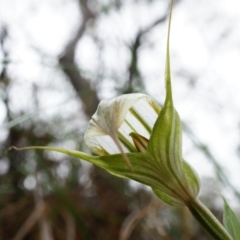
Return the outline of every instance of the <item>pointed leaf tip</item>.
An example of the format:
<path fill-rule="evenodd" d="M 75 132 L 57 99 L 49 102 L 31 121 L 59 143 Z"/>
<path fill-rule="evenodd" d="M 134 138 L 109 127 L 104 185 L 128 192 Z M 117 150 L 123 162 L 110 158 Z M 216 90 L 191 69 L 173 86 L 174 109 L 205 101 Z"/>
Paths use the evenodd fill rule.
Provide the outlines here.
<path fill-rule="evenodd" d="M 224 207 L 223 220 L 223 224 L 224 226 L 227 230 L 233 239 L 234 240 L 239 240 L 240 238 L 240 221 L 238 217 L 234 211 L 231 208 L 224 197 L 222 197 L 224 202 Z"/>
<path fill-rule="evenodd" d="M 170 59 L 170 52 L 169 48 L 170 44 L 170 36 L 171 26 L 172 16 L 173 0 L 171 0 L 170 3 L 170 7 L 169 18 L 168 25 L 167 42 L 166 60 L 165 75 L 165 83 L 166 93 L 165 106 L 168 103 L 173 104 L 172 95 L 171 77 Z"/>

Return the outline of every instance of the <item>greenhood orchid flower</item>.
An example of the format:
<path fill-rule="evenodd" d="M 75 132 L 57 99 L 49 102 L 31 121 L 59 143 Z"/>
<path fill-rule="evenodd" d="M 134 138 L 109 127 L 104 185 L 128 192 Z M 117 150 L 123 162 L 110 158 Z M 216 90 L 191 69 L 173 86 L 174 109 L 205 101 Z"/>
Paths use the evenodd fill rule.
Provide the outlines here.
<path fill-rule="evenodd" d="M 166 96 L 164 105 L 161 109 L 157 102 L 147 95 L 138 93 L 124 95 L 108 100 L 101 101 L 96 112 L 92 117 L 84 137 L 85 142 L 89 149 L 99 156 L 94 156 L 88 155 L 82 152 L 65 149 L 50 147 L 28 147 L 34 149 L 42 149 L 60 152 L 88 161 L 100 167 L 117 176 L 134 180 L 144 184 L 150 186 L 158 197 L 163 201 L 173 206 L 177 206 L 186 205 L 197 197 L 199 190 L 199 181 L 197 175 L 190 165 L 182 159 L 181 126 L 181 122 L 178 114 L 174 107 L 172 96 L 170 71 L 169 48 L 169 34 L 168 36 L 165 82 L 166 88 Z"/>
<path fill-rule="evenodd" d="M 170 14 L 168 31 L 167 50 L 165 79 L 166 91 L 166 97 L 162 110 L 155 100 L 148 96 L 140 93 L 124 95 L 108 100 L 101 101 L 96 112 L 92 117 L 84 137 L 85 142 L 89 149 L 99 156 L 94 156 L 88 155 L 82 152 L 59 148 L 51 147 L 31 147 L 23 149 L 40 149 L 61 152 L 90 162 L 100 167 L 117 176 L 134 180 L 144 184 L 150 186 L 158 197 L 167 204 L 174 206 L 186 205 L 196 199 L 199 191 L 199 181 L 197 175 L 190 165 L 182 159 L 182 137 L 181 122 L 178 114 L 174 107 L 172 95 L 170 71 L 169 42 L 169 37 L 171 18 Z"/>
<path fill-rule="evenodd" d="M 135 94 L 127 94 L 108 100 L 101 101 L 96 112 L 92 117 L 84 137 L 85 142 L 91 151 L 99 156 L 94 156 L 88 155 L 82 152 L 59 148 L 49 147 L 28 147 L 35 149 L 41 149 L 55 151 L 67 154 L 90 162 L 100 167 L 117 176 L 134 180 L 144 184 L 150 186 L 158 197 L 167 204 L 174 206 L 186 205 L 197 197 L 199 190 L 199 181 L 197 175 L 190 165 L 182 159 L 181 148 L 181 121 L 173 105 L 172 99 L 167 97 L 162 110 L 157 102 L 147 95 L 137 93 Z"/>
<path fill-rule="evenodd" d="M 100 156 L 99 166 L 118 176 L 130 178 L 150 186 L 160 199 L 171 205 L 177 206 L 182 205 L 196 197 L 199 190 L 199 181 L 194 171 L 186 162 L 182 160 L 181 151 L 181 123 L 178 115 L 174 108 L 171 104 L 165 104 L 162 110 L 155 100 L 144 94 L 128 94 L 109 100 L 104 100 L 100 103 L 96 112 L 93 116 L 90 122 L 84 138 L 86 144 L 92 152 Z"/>

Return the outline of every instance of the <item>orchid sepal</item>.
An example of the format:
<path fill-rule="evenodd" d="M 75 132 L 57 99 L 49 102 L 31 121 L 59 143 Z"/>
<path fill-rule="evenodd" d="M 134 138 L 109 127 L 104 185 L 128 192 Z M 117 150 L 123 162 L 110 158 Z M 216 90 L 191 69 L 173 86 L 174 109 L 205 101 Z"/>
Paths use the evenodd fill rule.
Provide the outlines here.
<path fill-rule="evenodd" d="M 181 206 L 186 205 L 181 197 L 181 193 L 175 191 L 173 185 L 172 187 L 165 181 L 161 177 L 158 172 L 156 166 L 148 159 L 151 159 L 149 154 L 145 152 L 137 153 L 128 153 L 127 156 L 130 161 L 131 165 L 135 168 L 132 170 L 128 168 L 128 167 L 122 159 L 122 155 L 118 154 L 102 156 L 94 156 L 86 154 L 83 152 L 77 151 L 61 148 L 42 146 L 30 146 L 32 147 L 20 148 L 13 148 L 19 150 L 45 150 L 57 152 L 61 153 L 77 158 L 85 160 L 95 165 L 104 169 L 110 173 L 116 176 L 124 178 L 131 179 L 146 185 L 152 187 L 157 196 L 163 201 L 168 204 L 174 206 Z M 185 166 L 189 165 L 184 161 Z M 191 175 L 193 175 L 193 169 L 192 171 Z M 165 196 L 169 196 L 168 198 Z"/>

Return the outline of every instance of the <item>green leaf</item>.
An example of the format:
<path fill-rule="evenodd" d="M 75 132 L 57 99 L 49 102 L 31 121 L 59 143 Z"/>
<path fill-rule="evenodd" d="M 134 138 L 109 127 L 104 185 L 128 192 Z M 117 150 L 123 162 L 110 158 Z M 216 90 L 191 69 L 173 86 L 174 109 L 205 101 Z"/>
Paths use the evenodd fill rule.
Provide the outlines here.
<path fill-rule="evenodd" d="M 166 200 L 164 201 L 171 205 L 171 201 L 180 202 L 184 205 L 183 200 L 182 202 L 181 192 L 175 189 L 175 186 L 171 184 L 172 177 L 167 175 L 159 169 L 157 165 L 152 160 L 152 155 L 146 152 L 128 153 L 126 154 L 130 162 L 134 169 L 129 169 L 129 168 L 122 159 L 122 155 L 118 154 L 102 156 L 94 156 L 88 155 L 82 152 L 60 148 L 41 146 L 33 146 L 19 149 L 15 148 L 13 149 L 20 150 L 46 150 L 58 152 L 74 157 L 88 161 L 104 169 L 110 173 L 114 175 L 119 177 L 131 179 L 154 188 L 154 191 L 161 190 L 162 193 L 157 194 L 160 199 L 179 199 L 177 200 Z M 191 178 L 194 178 L 194 173 L 191 168 L 187 167 L 190 173 Z M 169 197 L 165 196 L 169 194 Z"/>
<path fill-rule="evenodd" d="M 224 197 L 223 196 L 224 204 L 223 222 L 223 223 L 224 226 L 227 230 L 234 240 L 239 240 L 240 238 L 240 221 L 238 217 L 228 204 Z"/>
<path fill-rule="evenodd" d="M 18 150 L 46 150 L 58 152 L 74 157 L 88 161 L 106 170 L 112 174 L 119 177 L 131 179 L 152 187 L 156 188 L 161 189 L 168 194 L 173 195 L 174 190 L 169 187 L 167 182 L 162 181 L 159 174 L 158 170 L 151 160 L 150 155 L 144 152 L 142 153 L 130 153 L 126 154 L 130 162 L 134 169 L 129 169 L 129 168 L 122 159 L 122 155 L 118 154 L 102 156 L 94 156 L 88 155 L 82 152 L 60 148 L 53 147 L 39 146 L 28 147 L 19 149 L 17 148 L 12 148 Z"/>

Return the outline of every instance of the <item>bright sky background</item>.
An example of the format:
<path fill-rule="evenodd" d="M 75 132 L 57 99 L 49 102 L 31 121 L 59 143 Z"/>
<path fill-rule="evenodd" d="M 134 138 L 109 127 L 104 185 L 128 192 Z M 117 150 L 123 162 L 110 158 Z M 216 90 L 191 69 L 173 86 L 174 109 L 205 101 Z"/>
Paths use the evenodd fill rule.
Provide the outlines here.
<path fill-rule="evenodd" d="M 182 119 L 200 140 L 210 148 L 216 158 L 223 167 L 227 175 L 236 188 L 240 189 L 240 158 L 236 151 L 240 143 L 240 82 L 240 5 L 239 0 L 183 0 L 174 8 L 171 37 L 171 54 L 174 96 L 175 104 Z M 0 0 L 0 25 L 6 24 L 9 29 L 9 40 L 7 44 L 10 55 L 9 73 L 14 82 L 10 89 L 12 111 L 20 112 L 22 110 L 34 111 L 32 88 L 35 83 L 39 88 L 39 107 L 44 109 L 38 117 L 49 118 L 55 114 L 72 114 L 80 109 L 78 101 L 74 99 L 74 91 L 57 67 L 56 57 L 61 53 L 68 41 L 73 35 L 76 28 L 81 21 L 81 17 L 75 0 L 7 0 Z M 120 12 L 113 10 L 107 15 L 102 15 L 95 23 L 95 31 L 90 29 L 79 43 L 76 58 L 80 68 L 85 70 L 85 76 L 91 77 L 98 86 L 99 95 L 102 99 L 116 96 L 115 87 L 127 77 L 127 69 L 130 59 L 129 51 L 126 47 L 134 38 L 139 29 L 143 28 L 163 14 L 166 8 L 166 0 L 154 1 L 151 5 L 139 0 L 137 5 L 129 0 L 124 5 Z M 164 88 L 163 81 L 164 77 L 166 34 L 167 30 L 166 24 L 161 24 L 148 34 L 139 52 L 139 64 L 146 88 L 148 94 L 160 102 L 164 100 Z M 211 165 L 203 154 L 194 147 L 185 133 L 183 139 L 184 158 L 192 164 L 200 176 L 214 176 Z M 0 125 L 5 120 L 5 112 L 4 105 L 0 101 Z M 0 140 L 4 135 L 4 131 L 0 129 Z M 104 76 L 103 81 L 99 82 L 99 74 Z M 93 39 L 98 39 L 98 45 Z M 227 187 L 224 191 L 228 192 Z"/>

